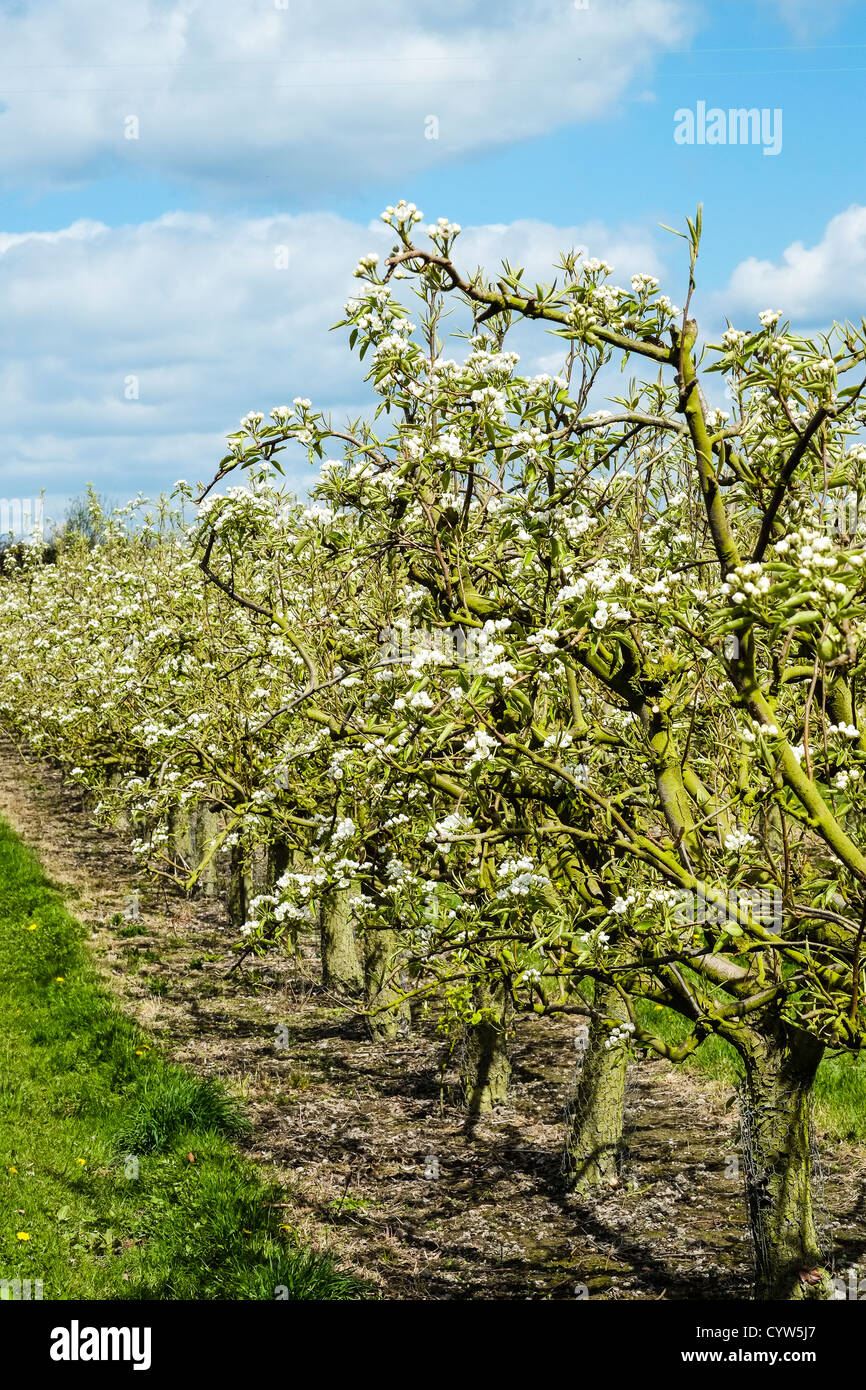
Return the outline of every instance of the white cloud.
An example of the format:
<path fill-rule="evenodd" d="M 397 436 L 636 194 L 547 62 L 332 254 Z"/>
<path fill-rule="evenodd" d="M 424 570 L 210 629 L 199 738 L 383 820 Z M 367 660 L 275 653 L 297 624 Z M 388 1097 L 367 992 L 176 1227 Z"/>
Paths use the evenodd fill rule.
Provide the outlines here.
<path fill-rule="evenodd" d="M 569 0 L 401 0 L 288 0 L 284 9 L 271 0 L 113 0 L 22 0 L 0 12 L 3 81 L 0 121 L 0 179 L 33 187 L 67 187 L 114 168 L 231 189 L 284 193 L 356 186 L 371 178 L 394 178 L 574 122 L 594 119 L 617 104 L 636 76 L 644 83 L 658 54 L 690 40 L 697 18 L 685 0 L 595 0 L 584 10 Z M 438 118 L 438 140 L 425 137 L 429 116 Z M 125 120 L 138 120 L 138 139 L 125 138 Z"/>
<path fill-rule="evenodd" d="M 765 308 L 772 307 L 797 320 L 801 326 L 859 314 L 866 296 L 866 207 L 855 205 L 830 219 L 820 242 L 810 247 L 797 240 L 786 247 L 779 262 L 749 257 L 735 268 L 726 291 L 715 297 L 719 309 L 730 314 L 745 311 L 755 314 Z"/>
<path fill-rule="evenodd" d="M 783 21 L 791 30 L 795 37 L 801 41 L 809 41 L 824 33 L 831 31 L 851 8 L 853 0 L 824 0 L 819 4 L 814 0 L 764 0 L 765 4 L 769 3 Z"/>
<path fill-rule="evenodd" d="M 83 221 L 58 232 L 0 236 L 0 305 L 5 347 L 0 374 L 0 413 L 4 422 L 3 493 L 29 497 L 44 487 L 54 494 L 75 494 L 89 481 L 118 498 L 213 474 L 224 449 L 224 436 L 250 408 L 265 412 L 302 394 L 341 419 L 365 406 L 364 368 L 349 351 L 344 332 L 328 333 L 357 284 L 351 273 L 360 254 L 373 249 L 386 256 L 394 234 L 380 223 L 364 226 L 327 213 L 248 219 L 173 213 L 141 225 L 115 228 Z M 652 237 L 631 227 L 614 231 L 599 224 L 563 228 L 523 220 L 510 226 L 468 228 L 458 242 L 460 266 L 495 268 L 504 255 L 534 278 L 553 278 L 552 265 L 561 249 L 581 245 L 614 263 L 621 284 L 635 271 L 659 272 Z M 532 352 L 525 370 L 540 370 L 540 354 L 549 354 L 553 340 L 537 326 L 521 336 Z M 289 268 L 276 269 L 274 250 L 289 247 Z M 293 476 L 301 486 L 309 476 L 305 463 Z M 126 398 L 136 384 L 139 399 Z"/>

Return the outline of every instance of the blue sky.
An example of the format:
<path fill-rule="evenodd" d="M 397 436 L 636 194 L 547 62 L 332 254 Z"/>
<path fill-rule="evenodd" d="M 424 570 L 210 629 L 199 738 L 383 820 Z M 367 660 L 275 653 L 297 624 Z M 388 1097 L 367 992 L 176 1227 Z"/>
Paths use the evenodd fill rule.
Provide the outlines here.
<path fill-rule="evenodd" d="M 726 315 L 745 325 L 764 307 L 780 308 L 805 330 L 866 312 L 866 159 L 862 140 L 866 70 L 866 7 L 849 0 L 517 0 L 368 0 L 171 0 L 0 0 L 0 309 L 4 325 L 0 364 L 3 475 L 0 494 L 11 499 L 46 492 L 51 516 L 90 481 L 113 498 L 170 488 L 176 479 L 210 477 L 238 417 L 303 395 L 342 414 L 361 409 L 366 393 L 341 335 L 327 333 L 350 289 L 357 254 L 390 244 L 377 214 L 401 196 L 463 225 L 466 264 L 516 257 L 541 278 L 559 248 L 579 242 L 614 263 L 617 282 L 639 269 L 657 274 L 675 302 L 681 302 L 684 272 L 678 243 L 657 224 L 679 225 L 703 201 L 705 233 L 697 310 L 710 336 Z M 781 147 L 775 155 L 754 144 L 676 143 L 675 112 L 705 108 L 781 111 Z M 275 247 L 289 247 L 288 268 L 276 269 Z M 550 341 L 536 339 L 530 353 L 550 352 Z"/>

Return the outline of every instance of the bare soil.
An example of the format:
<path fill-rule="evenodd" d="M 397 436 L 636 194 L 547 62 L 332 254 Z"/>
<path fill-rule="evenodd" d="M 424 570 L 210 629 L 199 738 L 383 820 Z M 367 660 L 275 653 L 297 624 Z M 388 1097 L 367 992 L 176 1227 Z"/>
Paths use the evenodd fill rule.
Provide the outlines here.
<path fill-rule="evenodd" d="M 150 1031 L 168 1057 L 220 1079 L 245 1100 L 254 1128 L 248 1154 L 284 1189 L 285 1219 L 314 1247 L 331 1251 L 391 1299 L 749 1299 L 751 1254 L 740 1178 L 731 1175 L 738 1149 L 736 1113 L 727 1087 L 658 1059 L 630 1065 L 627 1114 L 630 1153 L 621 1182 L 590 1202 L 568 1195 L 561 1172 L 564 1111 L 574 1074 L 573 1027 L 535 1018 L 518 1022 L 509 1105 L 470 1125 L 460 1107 L 455 1077 L 442 1069 L 444 1045 L 431 1023 L 394 1042 L 372 1043 L 352 1006 L 321 989 L 312 946 L 301 960 L 276 955 L 235 968 L 234 937 L 219 906 L 144 877 L 119 834 L 95 824 L 79 792 L 46 763 L 26 762 L 10 742 L 0 743 L 0 813 L 40 856 L 46 871 L 88 930 L 95 962 L 120 1005 Z M 866 1155 L 856 1146 L 831 1142 L 821 1140 L 823 1192 L 819 1217 L 841 1270 L 866 1256 Z M 141 933 L 111 921 L 127 909 L 132 891 L 139 892 Z"/>

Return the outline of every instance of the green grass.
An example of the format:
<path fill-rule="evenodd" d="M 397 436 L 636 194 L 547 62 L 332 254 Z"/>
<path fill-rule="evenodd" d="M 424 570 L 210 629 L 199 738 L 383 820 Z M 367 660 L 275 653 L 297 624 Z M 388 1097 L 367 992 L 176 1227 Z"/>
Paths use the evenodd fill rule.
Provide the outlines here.
<path fill-rule="evenodd" d="M 115 1130 L 115 1140 L 127 1153 L 142 1154 L 163 1151 L 188 1130 L 211 1131 L 233 1138 L 245 1138 L 251 1129 L 234 1102 L 217 1082 L 198 1079 L 189 1072 L 173 1069 L 167 1073 L 143 1076 L 137 1108 L 128 1112 Z"/>
<path fill-rule="evenodd" d="M 233 1145 L 250 1131 L 239 1106 L 221 1085 L 166 1062 L 141 1029 L 123 1015 L 102 988 L 83 944 L 83 933 L 27 848 L 0 822 L 0 1279 L 42 1280 L 44 1299 L 348 1299 L 368 1296 L 366 1287 L 326 1258 L 305 1250 L 292 1230 L 284 1227 L 283 1190 L 268 1182 Z"/>
<path fill-rule="evenodd" d="M 849 1055 L 826 1056 L 819 1068 L 815 1086 L 816 1123 L 830 1138 L 866 1142 L 866 1057 L 854 1058 Z M 713 1036 L 706 1039 L 685 1065 L 713 1079 L 732 1086 L 738 1081 L 740 1074 L 739 1060 L 733 1048 L 722 1039 Z M 654 1031 L 667 1042 L 679 1043 L 689 1031 L 686 1020 L 666 1009 L 657 1010 L 652 1004 L 641 1003 L 638 1012 L 642 1025 Z"/>

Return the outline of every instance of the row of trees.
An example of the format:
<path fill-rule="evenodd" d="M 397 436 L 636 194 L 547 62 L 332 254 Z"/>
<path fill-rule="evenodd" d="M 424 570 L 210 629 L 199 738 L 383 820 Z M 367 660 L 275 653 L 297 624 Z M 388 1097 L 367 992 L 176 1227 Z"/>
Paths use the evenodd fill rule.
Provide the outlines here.
<path fill-rule="evenodd" d="M 413 1009 L 426 1009 L 461 1038 L 468 1105 L 477 1112 L 502 1100 L 508 1080 L 508 1036 L 514 1014 L 571 1016 L 588 1053 L 568 1143 L 575 1186 L 607 1180 L 618 1161 L 626 1054 L 649 1052 L 682 1062 L 711 1034 L 725 1039 L 740 1060 L 749 1208 L 762 1298 L 832 1298 L 811 1209 L 811 1091 L 822 1054 L 862 1048 L 866 871 L 858 787 L 866 752 L 862 712 L 863 548 L 826 524 L 832 501 L 858 499 L 864 488 L 864 332 L 845 324 L 814 340 L 799 337 L 770 310 L 750 332 L 729 327 L 717 345 L 702 345 L 691 313 L 701 216 L 684 233 L 690 269 L 684 310 L 676 309 L 646 274 L 618 288 L 604 262 L 565 253 L 553 284 L 531 285 L 507 263 L 495 280 L 457 265 L 458 227 L 442 219 L 416 240 L 421 213 L 403 203 L 385 213 L 396 243 L 384 266 L 366 256 L 343 323 L 380 399 L 375 418 L 338 427 L 304 400 L 243 420 L 211 485 L 177 485 L 191 525 L 168 505 L 99 518 L 98 545 L 69 534 L 52 565 L 26 550 L 0 588 L 0 708 L 9 728 L 96 793 L 99 814 L 131 824 L 137 849 L 153 869 L 210 892 L 223 881 L 242 950 L 296 949 L 299 933 L 318 928 L 325 983 L 359 1000 L 375 1036 L 392 1037 Z M 522 377 L 509 335 L 538 324 L 562 342 L 557 373 Z M 320 472 L 307 506 L 282 487 L 280 456 L 289 445 L 305 446 Z M 613 370 L 638 361 L 645 377 L 610 386 Z M 651 1024 L 660 1014 L 681 1019 L 679 1044 Z M 708 405 L 710 372 L 732 407 L 727 414 Z"/>

